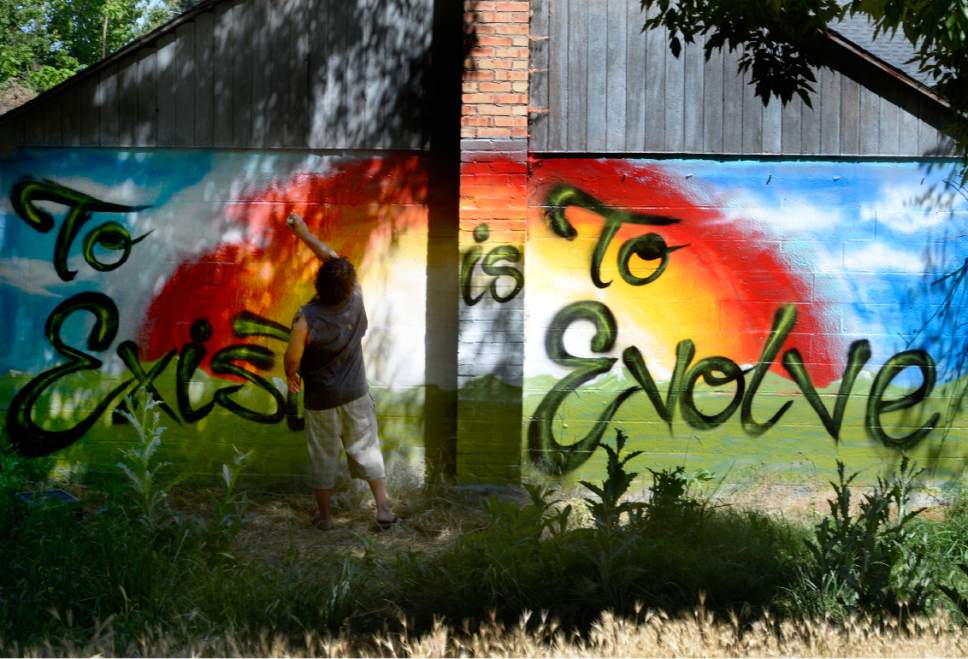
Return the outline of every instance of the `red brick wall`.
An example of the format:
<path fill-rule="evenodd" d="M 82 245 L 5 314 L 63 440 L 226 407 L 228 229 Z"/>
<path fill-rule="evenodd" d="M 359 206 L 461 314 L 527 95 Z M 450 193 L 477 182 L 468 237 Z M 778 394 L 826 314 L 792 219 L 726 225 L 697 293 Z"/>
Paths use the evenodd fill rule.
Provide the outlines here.
<path fill-rule="evenodd" d="M 526 0 L 495 1 L 491 0 L 472 1 L 465 2 L 465 25 L 472 34 L 473 46 L 465 62 L 462 90 L 461 138 L 466 139 L 480 138 L 495 139 L 527 138 L 528 70 L 530 3 Z"/>

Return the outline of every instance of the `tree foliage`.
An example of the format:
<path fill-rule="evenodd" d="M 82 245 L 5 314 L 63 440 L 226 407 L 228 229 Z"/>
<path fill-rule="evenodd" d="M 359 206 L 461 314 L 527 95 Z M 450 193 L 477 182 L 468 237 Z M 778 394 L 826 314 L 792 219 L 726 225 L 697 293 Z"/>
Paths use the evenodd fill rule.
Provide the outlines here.
<path fill-rule="evenodd" d="M 37 91 L 43 91 L 61 82 L 83 68 L 92 64 L 195 4 L 199 0 L 0 0 L 0 85 L 14 80 Z"/>
<path fill-rule="evenodd" d="M 968 173 L 968 0 L 777 0 L 641 0 L 642 8 L 648 11 L 644 29 L 667 27 L 671 52 L 678 57 L 683 43 L 693 43 L 697 35 L 705 35 L 705 52 L 707 59 L 717 48 L 742 49 L 739 68 L 749 72 L 757 93 L 766 103 L 773 95 L 786 104 L 797 94 L 809 105 L 809 92 L 813 91 L 816 80 L 812 70 L 824 65 L 825 33 L 829 26 L 845 16 L 865 15 L 873 22 L 875 35 L 900 33 L 912 43 L 915 53 L 912 62 L 934 79 L 936 91 L 951 104 L 956 120 L 947 130 L 956 140 Z"/>

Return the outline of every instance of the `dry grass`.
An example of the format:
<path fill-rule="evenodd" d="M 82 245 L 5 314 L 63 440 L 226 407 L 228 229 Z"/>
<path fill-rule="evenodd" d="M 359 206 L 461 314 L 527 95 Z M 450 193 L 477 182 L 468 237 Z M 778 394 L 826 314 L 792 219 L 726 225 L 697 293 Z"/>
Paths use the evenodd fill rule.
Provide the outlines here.
<path fill-rule="evenodd" d="M 766 618 L 744 626 L 736 620 L 717 622 L 699 609 L 690 616 L 675 619 L 650 611 L 640 612 L 636 619 L 622 619 L 606 613 L 583 638 L 560 630 L 553 622 L 526 615 L 517 625 L 507 629 L 494 621 L 477 629 L 453 628 L 439 622 L 425 635 L 389 634 L 363 639 L 348 637 L 320 637 L 310 633 L 299 639 L 289 639 L 265 633 L 258 638 L 242 640 L 229 633 L 182 640 L 171 631 L 148 633 L 123 653 L 128 656 L 231 656 L 300 657 L 304 656 L 471 657 L 739 657 L 755 656 L 770 657 L 800 656 L 807 657 L 959 657 L 968 654 L 968 640 L 962 628 L 950 625 L 945 618 L 913 619 L 904 624 L 875 625 L 861 619 L 838 625 L 820 621 L 776 621 Z M 7 656 L 109 656 L 116 652 L 110 624 L 101 628 L 89 642 L 83 645 L 46 643 L 28 648 L 6 646 L 0 641 L 0 654 Z"/>

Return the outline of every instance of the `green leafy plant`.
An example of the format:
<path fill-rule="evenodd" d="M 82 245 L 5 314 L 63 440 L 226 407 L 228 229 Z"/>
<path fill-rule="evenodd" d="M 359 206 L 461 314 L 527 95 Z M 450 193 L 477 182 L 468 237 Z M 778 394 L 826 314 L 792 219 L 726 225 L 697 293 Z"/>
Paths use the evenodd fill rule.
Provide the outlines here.
<path fill-rule="evenodd" d="M 160 481 L 160 472 L 170 463 L 157 460 L 157 454 L 165 428 L 161 424 L 160 413 L 155 409 L 161 405 L 146 392 L 142 391 L 137 396 L 129 397 L 128 404 L 117 412 L 124 416 L 136 432 L 137 440 L 132 447 L 121 450 L 121 457 L 117 465 L 125 476 L 132 495 L 130 499 L 137 513 L 137 518 L 147 529 L 156 529 L 165 521 L 171 521 L 172 513 L 168 505 L 168 491 L 174 483 L 164 483 Z"/>
<path fill-rule="evenodd" d="M 964 595 L 953 586 L 945 584 L 939 584 L 938 588 L 954 605 L 961 616 L 963 622 L 968 622 L 968 596 Z M 968 577 L 968 564 L 964 563 L 959 563 L 956 567 L 961 572 L 964 577 Z"/>
<path fill-rule="evenodd" d="M 829 512 L 815 527 L 814 539 L 807 542 L 811 560 L 804 569 L 800 593 L 816 613 L 829 613 L 831 609 L 844 614 L 860 612 L 877 617 L 924 612 L 935 588 L 925 561 L 923 532 L 910 524 L 924 509 L 908 510 L 911 492 L 922 472 L 904 457 L 896 471 L 887 478 L 879 477 L 871 491 L 863 496 L 855 515 L 851 510 L 851 485 L 858 474 L 846 475 L 844 464 L 838 461 L 838 481 L 833 483 L 834 497 L 828 500 Z"/>
<path fill-rule="evenodd" d="M 616 449 L 602 443 L 601 446 L 607 454 L 606 480 L 599 486 L 586 481 L 580 481 L 581 485 L 591 491 L 597 498 L 584 498 L 593 517 L 596 527 L 601 530 L 614 530 L 618 528 L 623 514 L 636 515 L 644 506 L 640 503 L 621 501 L 638 473 L 625 471 L 625 464 L 642 454 L 642 451 L 635 451 L 620 459 L 620 455 L 627 442 L 627 435 L 620 429 L 616 429 Z"/>
<path fill-rule="evenodd" d="M 249 506 L 249 502 L 244 492 L 239 489 L 238 484 L 239 477 L 252 452 L 242 452 L 233 446 L 235 455 L 231 464 L 227 463 L 222 465 L 222 483 L 223 487 L 219 495 L 215 496 L 212 501 L 213 516 L 212 531 L 210 535 L 210 541 L 218 551 L 224 552 L 242 529 Z"/>

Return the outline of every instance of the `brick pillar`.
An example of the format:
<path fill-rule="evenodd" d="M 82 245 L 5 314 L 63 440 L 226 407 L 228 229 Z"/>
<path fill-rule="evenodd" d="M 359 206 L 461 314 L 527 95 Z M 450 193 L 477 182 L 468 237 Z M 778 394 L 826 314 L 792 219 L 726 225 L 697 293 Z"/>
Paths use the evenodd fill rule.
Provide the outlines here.
<path fill-rule="evenodd" d="M 528 67 L 530 6 L 527 0 L 500 1 L 472 0 L 465 3 L 465 25 L 474 44 L 465 63 L 462 89 L 460 197 L 461 300 L 459 319 L 458 367 L 457 477 L 459 482 L 517 482 L 520 478 L 522 447 L 522 398 L 524 343 L 524 249 L 527 201 Z"/>

